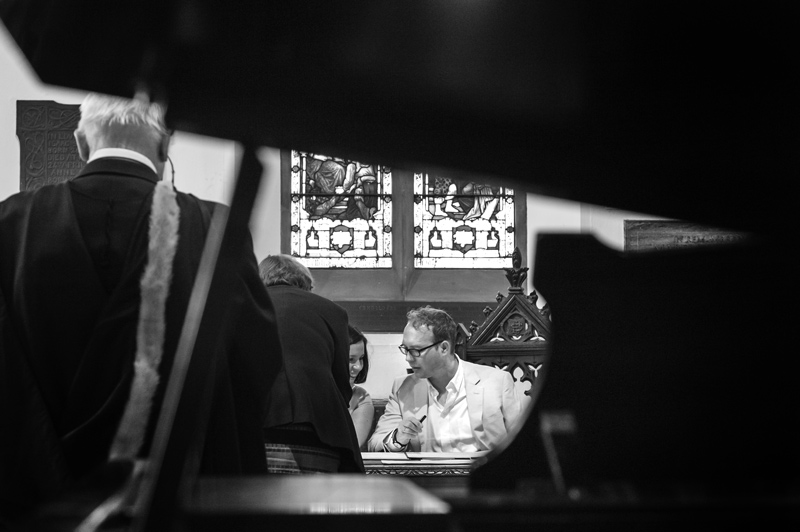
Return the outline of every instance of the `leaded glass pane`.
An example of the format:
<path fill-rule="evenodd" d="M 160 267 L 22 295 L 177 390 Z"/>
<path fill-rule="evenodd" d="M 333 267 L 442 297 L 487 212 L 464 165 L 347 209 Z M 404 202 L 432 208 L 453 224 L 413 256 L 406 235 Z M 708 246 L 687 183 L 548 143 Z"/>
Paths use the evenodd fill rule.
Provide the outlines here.
<path fill-rule="evenodd" d="M 477 268 L 486 269 L 507 267 L 515 246 L 515 207 L 513 189 L 488 185 L 462 179 L 419 173 L 415 173 L 414 181 L 414 266 L 418 268 Z"/>
<path fill-rule="evenodd" d="M 291 253 L 309 267 L 322 268 L 388 268 L 392 267 L 391 210 L 391 170 L 384 166 L 371 165 L 345 159 L 292 150 L 291 166 Z"/>

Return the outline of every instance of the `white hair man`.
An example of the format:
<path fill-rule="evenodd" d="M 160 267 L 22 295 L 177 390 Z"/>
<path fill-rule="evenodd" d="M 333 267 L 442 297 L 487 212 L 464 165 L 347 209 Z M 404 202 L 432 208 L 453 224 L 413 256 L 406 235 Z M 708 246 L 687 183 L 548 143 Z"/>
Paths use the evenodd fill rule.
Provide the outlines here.
<path fill-rule="evenodd" d="M 81 105 L 81 118 L 74 133 L 80 157 L 85 161 L 91 161 L 105 157 L 130 158 L 151 167 L 160 178 L 167 160 L 170 140 L 171 136 L 165 124 L 165 114 L 162 106 L 156 103 L 151 103 L 138 99 L 124 99 L 89 93 Z"/>
<path fill-rule="evenodd" d="M 86 166 L 73 180 L 17 194 L 0 203 L 0 478 L 0 524 L 21 518 L 43 500 L 67 489 L 111 460 L 134 460 L 147 455 L 213 211 L 223 207 L 174 190 L 172 184 L 162 179 L 170 139 L 161 106 L 147 102 L 93 94 L 84 100 L 75 139 Z M 200 471 L 219 475 L 266 472 L 261 425 L 267 392 L 280 366 L 280 346 L 271 302 L 260 280 L 250 240 L 241 254 L 242 267 L 228 310 L 237 317 L 217 347 L 217 377 Z"/>

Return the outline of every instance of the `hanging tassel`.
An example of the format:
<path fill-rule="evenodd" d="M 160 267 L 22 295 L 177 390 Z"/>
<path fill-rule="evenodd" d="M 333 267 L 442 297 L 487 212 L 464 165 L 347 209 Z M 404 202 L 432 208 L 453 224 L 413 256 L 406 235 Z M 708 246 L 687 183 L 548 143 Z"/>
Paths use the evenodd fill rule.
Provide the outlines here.
<path fill-rule="evenodd" d="M 140 282 L 141 297 L 137 330 L 136 344 L 137 348 L 134 363 L 134 375 L 129 398 L 110 451 L 109 459 L 135 459 L 143 443 L 146 429 L 152 408 L 154 395 L 159 383 L 158 369 L 162 358 L 166 325 L 165 308 L 173 273 L 173 262 L 178 242 L 179 211 L 172 183 L 162 180 L 157 183 L 154 193 L 149 224 L 149 235 L 147 264 Z"/>

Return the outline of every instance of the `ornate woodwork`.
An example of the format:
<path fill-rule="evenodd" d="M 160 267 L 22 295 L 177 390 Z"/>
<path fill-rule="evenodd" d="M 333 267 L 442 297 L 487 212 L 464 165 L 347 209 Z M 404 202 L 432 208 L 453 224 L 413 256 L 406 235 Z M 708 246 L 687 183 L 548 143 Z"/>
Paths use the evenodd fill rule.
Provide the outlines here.
<path fill-rule="evenodd" d="M 484 319 L 480 325 L 473 320 L 467 328 L 460 323 L 456 341 L 456 352 L 460 358 L 475 363 L 496 367 L 511 373 L 517 385 L 523 387 L 525 396 L 530 397 L 548 357 L 551 339 L 551 326 L 550 311 L 547 304 L 539 308 L 536 290 L 525 296 L 523 286 L 527 275 L 528 267 L 522 267 L 521 254 L 517 247 L 512 256 L 512 268 L 504 268 L 509 284 L 507 296 L 497 293 L 497 307 L 487 306 L 484 310 Z M 527 387 L 522 383 L 531 383 Z"/>

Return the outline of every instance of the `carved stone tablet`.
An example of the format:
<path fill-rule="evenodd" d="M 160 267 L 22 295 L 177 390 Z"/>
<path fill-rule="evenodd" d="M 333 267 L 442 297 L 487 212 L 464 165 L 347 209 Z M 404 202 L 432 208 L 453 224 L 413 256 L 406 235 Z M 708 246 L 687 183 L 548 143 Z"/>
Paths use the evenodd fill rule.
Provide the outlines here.
<path fill-rule="evenodd" d="M 730 244 L 741 240 L 747 237 L 747 233 L 708 227 L 694 223 L 678 221 L 644 220 L 624 220 L 625 251 L 659 250 L 704 245 Z"/>
<path fill-rule="evenodd" d="M 79 157 L 73 133 L 80 118 L 79 105 L 61 104 L 53 101 L 33 100 L 17 100 L 17 127 L 16 132 L 20 145 L 20 191 L 33 190 L 47 184 L 53 184 L 69 180 L 79 173 L 85 164 Z"/>

